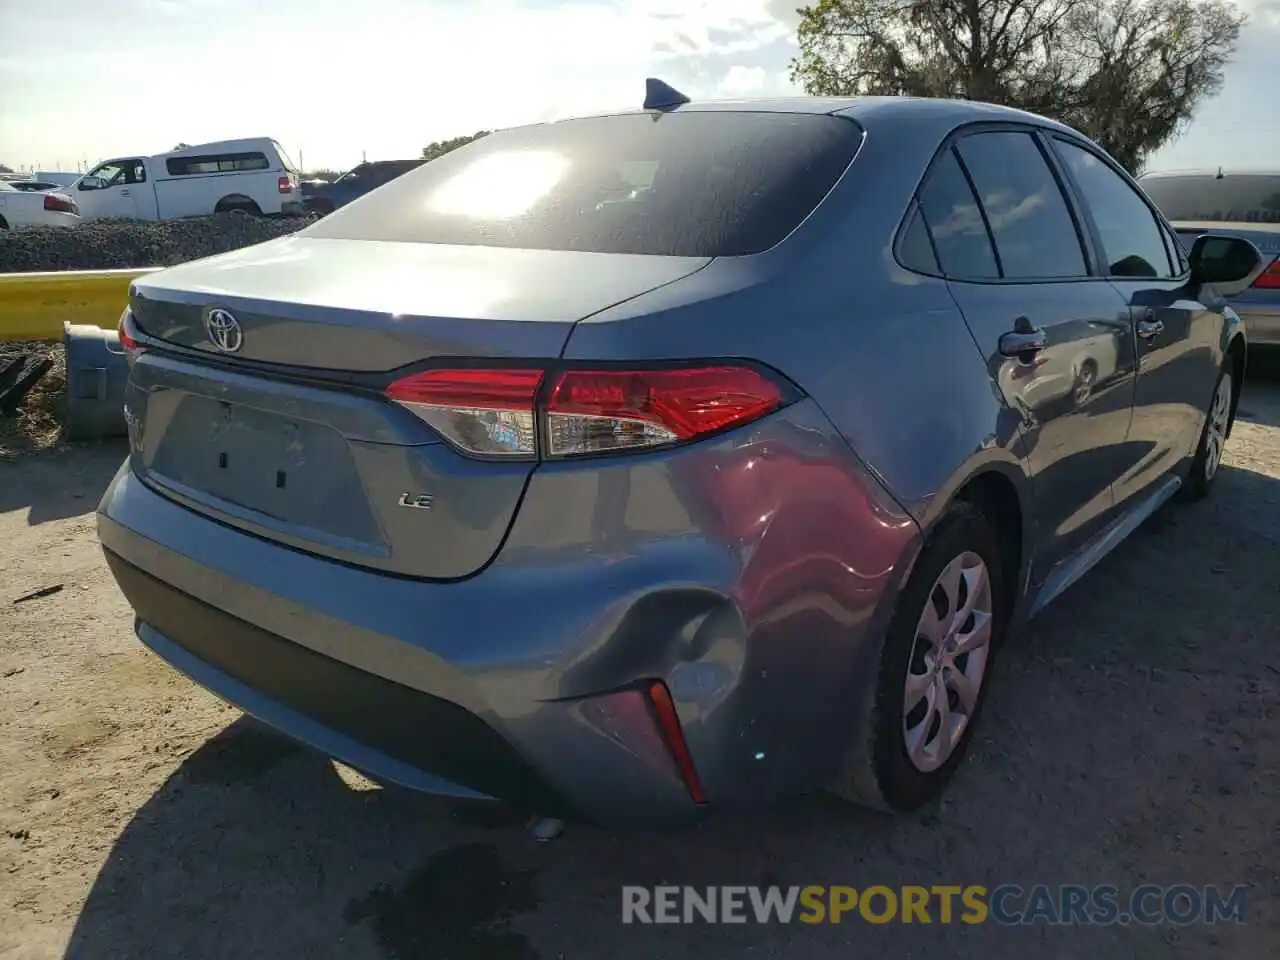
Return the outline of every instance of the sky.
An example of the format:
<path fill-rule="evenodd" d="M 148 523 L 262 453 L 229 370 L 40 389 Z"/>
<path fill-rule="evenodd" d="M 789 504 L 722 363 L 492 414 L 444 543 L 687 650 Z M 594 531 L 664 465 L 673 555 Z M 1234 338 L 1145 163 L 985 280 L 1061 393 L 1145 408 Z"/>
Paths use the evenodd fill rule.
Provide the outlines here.
<path fill-rule="evenodd" d="M 111 157 L 161 153 L 176 145 L 250 136 L 273 136 L 303 169 L 347 169 L 362 160 L 414 157 L 431 141 L 493 128 L 641 104 L 645 76 L 659 76 L 695 99 L 801 93 L 789 79 L 798 0 L 116 0 L 0 0 L 0 162 L 22 168 L 74 170 Z M 1152 159 L 1149 169 L 1280 166 L 1280 127 L 1273 104 L 1280 44 L 1280 0 L 1235 0 L 1251 14 L 1220 96 L 1202 107 L 1189 130 Z"/>

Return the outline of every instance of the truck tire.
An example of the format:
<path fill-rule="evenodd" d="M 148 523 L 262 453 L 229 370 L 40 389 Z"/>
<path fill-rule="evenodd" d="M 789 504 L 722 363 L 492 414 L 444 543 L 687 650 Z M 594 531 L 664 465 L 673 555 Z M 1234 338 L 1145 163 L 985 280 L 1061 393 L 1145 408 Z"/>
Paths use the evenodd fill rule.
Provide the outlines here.
<path fill-rule="evenodd" d="M 239 212 L 257 217 L 263 216 L 259 206 L 251 198 L 240 196 L 231 196 L 220 199 L 215 206 L 214 213 Z"/>

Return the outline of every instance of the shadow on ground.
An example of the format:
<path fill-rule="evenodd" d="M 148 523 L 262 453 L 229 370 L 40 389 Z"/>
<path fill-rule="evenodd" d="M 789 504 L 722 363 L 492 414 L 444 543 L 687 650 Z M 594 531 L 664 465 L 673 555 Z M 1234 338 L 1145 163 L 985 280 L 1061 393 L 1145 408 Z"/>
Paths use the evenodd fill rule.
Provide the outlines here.
<path fill-rule="evenodd" d="M 99 499 L 128 453 L 127 441 L 122 440 L 66 448 L 56 451 L 21 454 L 14 462 L 0 462 L 0 514 L 26 508 L 28 523 L 33 525 L 80 515 L 95 509 Z"/>

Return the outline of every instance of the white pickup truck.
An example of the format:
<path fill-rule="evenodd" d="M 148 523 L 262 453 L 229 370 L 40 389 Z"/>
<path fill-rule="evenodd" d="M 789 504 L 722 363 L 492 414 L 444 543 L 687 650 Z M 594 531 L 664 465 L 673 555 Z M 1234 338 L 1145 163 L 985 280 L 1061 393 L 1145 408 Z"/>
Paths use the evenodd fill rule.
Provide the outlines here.
<path fill-rule="evenodd" d="M 182 147 L 157 156 L 117 158 L 100 163 L 68 188 L 85 220 L 115 217 L 149 220 L 161 220 L 238 210 L 255 215 L 284 216 L 305 214 L 297 174 L 278 143 L 269 138 L 253 138 Z"/>

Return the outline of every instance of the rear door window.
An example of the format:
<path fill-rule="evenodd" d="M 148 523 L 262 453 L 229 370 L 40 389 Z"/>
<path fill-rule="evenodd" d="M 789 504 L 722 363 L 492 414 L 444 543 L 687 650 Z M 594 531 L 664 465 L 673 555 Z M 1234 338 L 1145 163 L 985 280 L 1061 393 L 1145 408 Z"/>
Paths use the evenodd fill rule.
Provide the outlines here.
<path fill-rule="evenodd" d="M 356 205 L 344 207 L 305 230 L 306 236 L 613 253 L 707 257 L 759 254 L 781 241 L 815 209 L 852 161 L 862 140 L 862 129 L 849 119 L 823 115 L 735 111 L 621 115 L 572 120 L 496 132 L 448 153 L 391 182 Z"/>
<path fill-rule="evenodd" d="M 1088 272 L 1084 254 L 1070 210 L 1055 177 L 1031 134 L 1017 131 L 983 132 L 962 138 L 956 146 L 972 180 L 989 224 L 1005 279 L 1032 279 L 1085 277 Z"/>
<path fill-rule="evenodd" d="M 1078 185 L 1083 200 L 1089 209 L 1100 236 L 1109 275 L 1117 277 L 1173 277 L 1182 271 L 1173 268 L 1159 222 L 1141 195 L 1095 153 L 1069 141 L 1053 138 L 1054 148 Z"/>
<path fill-rule="evenodd" d="M 902 264 L 910 269 L 921 273 L 934 274 L 939 273 L 939 267 L 928 232 L 927 228 L 917 205 L 913 203 L 909 217 L 898 247 L 898 255 Z"/>
<path fill-rule="evenodd" d="M 944 274 L 952 279 L 997 279 L 1000 274 L 988 232 L 973 192 L 952 150 L 947 150 L 934 161 L 924 184 L 918 192 L 919 205 L 935 247 L 939 264 Z"/>

